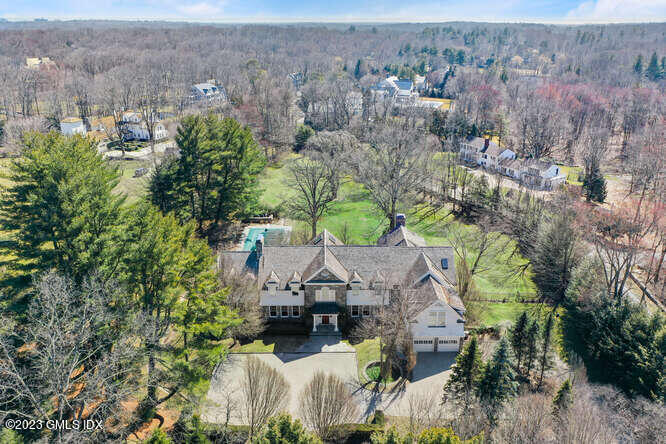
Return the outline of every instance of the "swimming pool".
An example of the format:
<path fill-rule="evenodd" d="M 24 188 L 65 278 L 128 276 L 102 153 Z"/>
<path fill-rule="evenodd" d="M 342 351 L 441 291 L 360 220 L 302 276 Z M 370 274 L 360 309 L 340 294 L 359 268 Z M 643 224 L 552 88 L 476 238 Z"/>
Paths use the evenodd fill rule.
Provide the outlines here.
<path fill-rule="evenodd" d="M 255 249 L 255 245 L 257 238 L 262 233 L 264 237 L 264 245 L 269 246 L 285 245 L 289 243 L 290 227 L 271 228 L 257 227 L 253 227 L 248 230 L 247 235 L 243 243 L 242 251 L 252 251 Z"/>

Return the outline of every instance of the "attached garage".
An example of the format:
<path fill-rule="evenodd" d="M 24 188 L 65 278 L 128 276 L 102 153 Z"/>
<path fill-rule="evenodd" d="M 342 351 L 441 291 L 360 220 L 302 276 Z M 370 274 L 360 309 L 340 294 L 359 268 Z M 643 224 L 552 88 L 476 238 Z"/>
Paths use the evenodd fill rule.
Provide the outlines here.
<path fill-rule="evenodd" d="M 413 344 L 415 345 L 413 347 L 415 352 L 434 352 L 434 338 L 428 338 L 420 337 L 418 338 L 414 338 Z"/>
<path fill-rule="evenodd" d="M 437 347 L 437 352 L 457 352 L 459 349 L 459 344 L 460 338 L 449 338 L 443 337 L 445 338 L 437 338 L 438 342 Z"/>
<path fill-rule="evenodd" d="M 414 339 L 413 343 L 415 352 L 457 352 L 459 349 L 459 344 L 460 338 L 448 337 L 436 338 L 428 337 L 419 337 Z"/>

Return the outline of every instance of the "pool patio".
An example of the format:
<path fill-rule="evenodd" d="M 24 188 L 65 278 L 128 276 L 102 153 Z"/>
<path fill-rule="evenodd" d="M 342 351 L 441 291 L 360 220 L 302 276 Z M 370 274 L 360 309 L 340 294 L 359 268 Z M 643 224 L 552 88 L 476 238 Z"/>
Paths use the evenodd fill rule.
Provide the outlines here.
<path fill-rule="evenodd" d="M 276 245 L 281 245 L 288 244 L 290 238 L 292 227 L 287 225 L 269 224 L 252 224 L 245 227 L 240 240 L 235 249 L 238 251 L 253 251 L 258 236 L 263 234 L 265 244 L 269 246 Z"/>

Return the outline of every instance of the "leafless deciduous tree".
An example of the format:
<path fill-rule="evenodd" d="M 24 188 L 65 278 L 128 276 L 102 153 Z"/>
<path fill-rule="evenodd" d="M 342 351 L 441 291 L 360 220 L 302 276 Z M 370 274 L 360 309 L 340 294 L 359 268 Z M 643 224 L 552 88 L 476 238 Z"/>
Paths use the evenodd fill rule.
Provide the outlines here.
<path fill-rule="evenodd" d="M 339 184 L 338 171 L 322 160 L 322 155 L 317 152 L 310 152 L 300 161 L 292 162 L 289 166 L 290 177 L 286 180 L 290 187 L 296 190 L 296 195 L 288 201 L 288 207 L 294 218 L 307 222 L 311 228 L 311 237 L 317 236 L 317 225 L 322 216 L 326 214 L 337 195 L 337 188 Z"/>
<path fill-rule="evenodd" d="M 380 344 L 380 373 L 382 379 L 386 379 L 394 367 L 398 365 L 398 355 L 400 351 L 410 353 L 412 341 L 409 325 L 423 310 L 431 301 L 423 299 L 420 291 L 410 287 L 411 283 L 401 282 L 392 277 L 390 272 L 386 271 L 376 278 L 381 282 L 381 288 L 375 289 L 378 306 L 371 316 L 362 318 L 353 331 L 353 336 L 370 339 L 378 337 Z M 386 306 L 382 301 L 390 301 Z"/>
<path fill-rule="evenodd" d="M 358 415 L 358 411 L 355 402 L 347 384 L 336 375 L 317 372 L 304 388 L 300 395 L 299 408 L 306 424 L 317 432 L 320 437 L 325 438 L 329 437 L 332 427 L 336 425 L 354 421 Z"/>
<path fill-rule="evenodd" d="M 401 413 L 407 418 L 408 424 L 407 424 L 409 432 L 412 436 L 417 436 L 425 429 L 441 426 L 445 416 L 443 406 L 435 390 L 427 392 L 412 392 L 407 395 L 406 406 Z"/>
<path fill-rule="evenodd" d="M 289 399 L 289 383 L 280 372 L 254 356 L 248 356 L 245 361 L 243 375 L 240 383 L 242 395 L 242 401 L 241 412 L 245 423 L 249 425 L 250 438 L 254 437 L 259 430 L 264 426 L 270 417 L 276 414 L 286 407 Z"/>
<path fill-rule="evenodd" d="M 532 91 L 522 97 L 517 114 L 516 127 L 520 150 L 525 156 L 538 159 L 552 155 L 560 142 L 566 122 L 563 114 L 553 101 L 544 96 L 544 92 Z"/>
<path fill-rule="evenodd" d="M 400 126 L 394 125 L 376 127 L 370 132 L 366 149 L 356 152 L 350 165 L 358 181 L 366 187 L 374 204 L 382 213 L 389 223 L 389 229 L 395 228 L 396 224 L 395 218 L 401 205 L 407 202 L 412 203 L 420 187 L 430 176 L 429 149 L 423 134 L 416 130 L 406 129 Z"/>
<path fill-rule="evenodd" d="M 119 418 L 123 410 L 119 404 L 135 393 L 136 387 L 129 375 L 136 371 L 137 351 L 129 336 L 120 336 L 114 332 L 114 326 L 122 325 L 121 319 L 108 308 L 114 291 L 93 279 L 76 288 L 71 281 L 53 272 L 43 276 L 36 284 L 34 299 L 30 307 L 25 325 L 14 325 L 7 319 L 2 319 L 3 328 L 0 332 L 0 423 L 8 418 L 44 421 L 93 419 L 105 423 Z M 87 430 L 79 439 L 101 442 L 109 438 L 104 430 Z M 80 431 L 57 430 L 52 433 L 59 443 L 74 439 Z"/>
<path fill-rule="evenodd" d="M 3 130 L 4 134 L 2 139 L 3 145 L 1 152 L 7 154 L 13 155 L 19 153 L 21 149 L 23 136 L 29 132 L 47 132 L 47 122 L 44 118 L 37 116 L 20 119 L 13 119 L 6 122 Z"/>
<path fill-rule="evenodd" d="M 505 407 L 502 417 L 497 428 L 493 433 L 493 440 L 499 443 L 514 444 L 524 444 L 554 442 L 554 437 L 552 429 L 552 399 L 542 394 L 527 394 L 517 398 L 510 404 Z"/>
<path fill-rule="evenodd" d="M 249 275 L 244 275 L 233 268 L 228 263 L 221 262 L 219 276 L 221 286 L 228 288 L 229 292 L 225 303 L 240 316 L 243 320 L 241 324 L 231 327 L 228 331 L 228 336 L 237 340 L 244 338 L 249 339 L 255 338 L 265 330 L 265 322 L 263 317 L 262 308 L 258 303 L 259 297 L 256 281 Z"/>

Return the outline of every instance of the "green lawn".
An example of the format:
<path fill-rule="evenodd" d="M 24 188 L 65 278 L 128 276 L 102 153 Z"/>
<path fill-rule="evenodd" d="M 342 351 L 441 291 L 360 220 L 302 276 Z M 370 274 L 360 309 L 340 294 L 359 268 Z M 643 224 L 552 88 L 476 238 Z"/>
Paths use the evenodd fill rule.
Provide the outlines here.
<path fill-rule="evenodd" d="M 481 312 L 481 318 L 480 322 L 481 326 L 491 326 L 506 320 L 513 321 L 524 311 L 531 308 L 529 307 L 533 304 L 526 304 L 515 302 L 509 302 L 505 303 L 484 303 Z"/>
<path fill-rule="evenodd" d="M 363 373 L 363 370 L 368 363 L 372 361 L 379 361 L 380 356 L 379 341 L 379 337 L 374 339 L 367 339 L 360 343 L 352 345 L 356 351 L 359 378 L 362 382 L 366 382 L 368 380 Z M 349 341 L 345 340 L 343 342 L 349 343 Z"/>
<path fill-rule="evenodd" d="M 121 161 L 112 161 L 111 165 L 119 167 L 120 177 L 119 182 L 114 191 L 118 193 L 122 193 L 126 195 L 126 204 L 130 204 L 137 201 L 146 194 L 150 173 L 138 178 L 133 177 L 136 169 L 141 168 L 151 168 L 152 166 L 151 162 L 147 161 L 131 160 L 132 161 L 123 160 Z"/>
<path fill-rule="evenodd" d="M 567 183 L 574 185 L 582 186 L 582 182 L 579 181 L 579 175 L 582 171 L 582 167 L 576 166 L 571 167 L 563 165 L 558 165 L 562 173 L 567 176 Z"/>
<path fill-rule="evenodd" d="M 346 226 L 351 244 L 374 244 L 387 226 L 387 222 L 372 204 L 367 190 L 361 185 L 347 178 L 341 187 L 338 200 L 333 204 L 331 209 L 318 224 L 318 232 L 325 228 L 340 238 Z M 529 275 L 515 276 L 515 270 L 525 263 L 527 259 L 517 256 L 511 256 L 514 243 L 507 237 L 502 238 L 508 242 L 505 254 L 487 271 L 476 277 L 475 281 L 483 299 L 515 301 L 517 294 L 529 298 L 536 294 L 536 288 Z M 261 174 L 260 185 L 265 189 L 262 199 L 263 203 L 272 206 L 278 205 L 291 192 L 285 182 L 288 172 L 284 166 L 299 159 L 298 155 L 290 155 L 276 167 L 269 167 Z M 429 245 L 449 245 L 444 229 L 447 225 L 454 224 L 465 233 L 476 228 L 472 225 L 464 224 L 450 216 L 442 220 L 435 215 L 421 224 L 416 224 L 415 216 L 408 218 L 408 228 L 423 237 Z M 295 229 L 306 230 L 310 229 L 302 221 L 288 221 Z"/>

